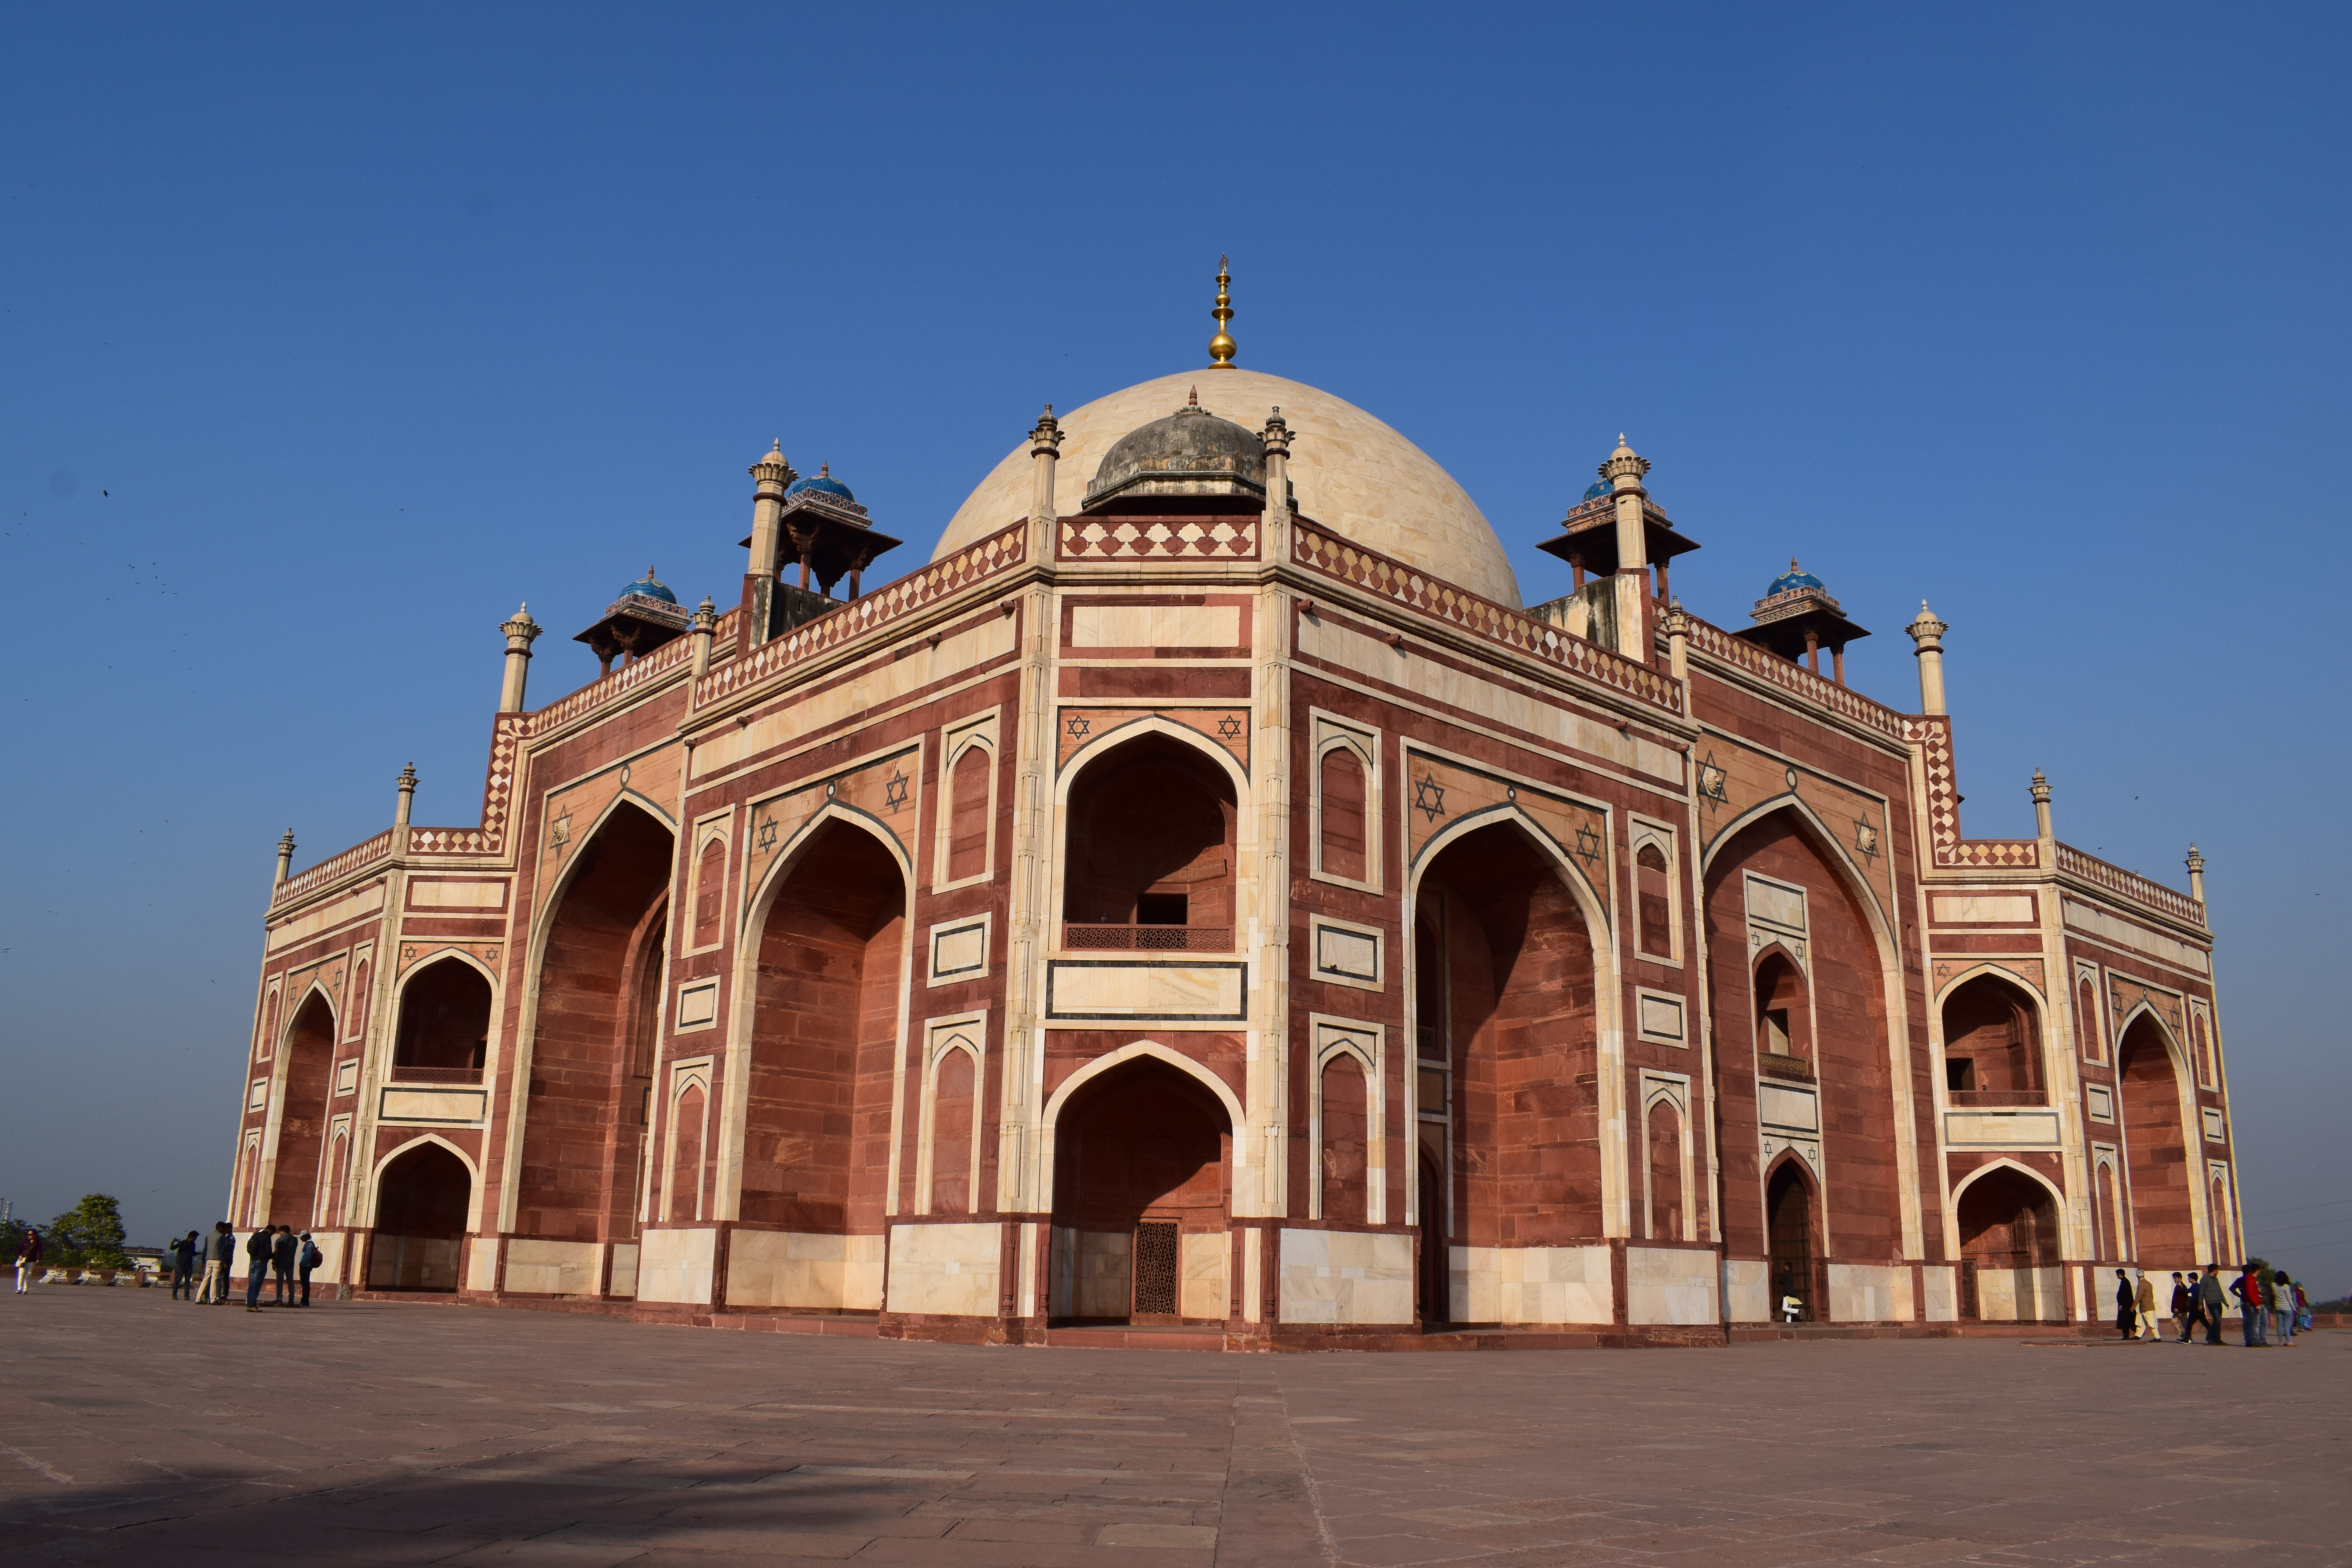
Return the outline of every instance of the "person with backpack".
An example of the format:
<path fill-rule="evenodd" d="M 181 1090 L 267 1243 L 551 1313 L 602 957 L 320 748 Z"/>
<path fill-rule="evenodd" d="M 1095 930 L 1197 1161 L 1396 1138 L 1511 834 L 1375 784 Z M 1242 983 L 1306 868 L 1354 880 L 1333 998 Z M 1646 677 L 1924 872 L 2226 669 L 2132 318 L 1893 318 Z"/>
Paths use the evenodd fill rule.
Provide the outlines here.
<path fill-rule="evenodd" d="M 310 1305 L 310 1279 L 312 1272 L 323 1262 L 323 1256 L 308 1231 L 300 1235 L 297 1262 L 299 1283 L 299 1299 L 294 1304 L 306 1309 Z"/>
<path fill-rule="evenodd" d="M 2207 1329 L 2207 1344 L 2217 1346 L 2222 1344 L 2222 1323 L 2227 1309 L 2227 1296 L 2221 1280 L 2218 1265 L 2207 1270 L 2200 1289 L 2200 1307 Z"/>
<path fill-rule="evenodd" d="M 226 1304 L 228 1300 L 228 1268 L 233 1259 L 235 1241 L 232 1227 L 226 1222 L 215 1222 L 213 1235 L 206 1243 L 204 1280 L 197 1299 L 198 1304 Z"/>
<path fill-rule="evenodd" d="M 43 1255 L 42 1237 L 37 1226 L 27 1226 L 22 1237 L 15 1258 L 16 1269 L 15 1293 L 27 1293 L 30 1276 L 40 1267 Z"/>
<path fill-rule="evenodd" d="M 269 1271 L 275 1226 L 264 1225 L 256 1228 L 245 1244 L 247 1270 L 247 1310 L 254 1313 L 260 1310 L 259 1295 Z"/>
<path fill-rule="evenodd" d="M 294 1270 L 299 1250 L 295 1236 L 289 1225 L 275 1226 L 276 1234 L 271 1244 L 271 1258 L 275 1293 L 274 1305 L 286 1308 L 294 1305 Z"/>
<path fill-rule="evenodd" d="M 2265 1348 L 2264 1332 L 2265 1310 L 2263 1287 L 2256 1264 L 2249 1262 L 2243 1268 L 2240 1276 L 2229 1287 L 2230 1292 L 2238 1298 L 2242 1323 L 2242 1342 L 2250 1348 Z"/>
<path fill-rule="evenodd" d="M 171 1300 L 181 1300 L 183 1289 L 186 1291 L 186 1299 L 193 1304 L 195 1295 L 195 1275 L 197 1258 L 200 1247 L 198 1231 L 192 1230 L 184 1237 L 173 1241 L 169 1249 L 173 1266 Z"/>

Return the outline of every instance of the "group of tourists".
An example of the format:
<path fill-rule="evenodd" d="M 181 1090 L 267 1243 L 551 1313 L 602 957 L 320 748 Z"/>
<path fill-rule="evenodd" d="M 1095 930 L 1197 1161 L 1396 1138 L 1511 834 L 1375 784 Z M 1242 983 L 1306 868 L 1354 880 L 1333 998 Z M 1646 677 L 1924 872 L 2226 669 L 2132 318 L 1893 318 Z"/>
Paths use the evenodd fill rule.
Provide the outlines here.
<path fill-rule="evenodd" d="M 285 1307 L 310 1307 L 311 1273 L 325 1261 L 310 1233 L 280 1225 L 259 1227 L 246 1240 L 247 1310 L 259 1311 L 263 1283 L 274 1279 L 276 1293 L 273 1304 Z M 200 1304 L 227 1304 L 230 1299 L 230 1268 L 238 1248 L 234 1229 L 227 1222 L 216 1222 L 209 1238 L 194 1229 L 165 1247 L 172 1269 L 172 1299 Z M 44 1257 L 43 1236 L 37 1227 L 27 1226 L 16 1255 L 15 1293 L 23 1294 L 38 1279 Z"/>
<path fill-rule="evenodd" d="M 2167 1315 L 2179 1329 L 2177 1342 L 2189 1343 L 2201 1324 L 2209 1345 L 2223 1344 L 2221 1327 L 2234 1306 L 2242 1320 L 2242 1344 L 2263 1349 L 2273 1343 L 2291 1347 L 2296 1332 L 2312 1327 L 2309 1299 L 2287 1273 L 2250 1261 L 2224 1286 L 2221 1270 L 2173 1272 Z M 2116 1268 L 2116 1325 L 2122 1340 L 2140 1339 L 2152 1343 L 2163 1338 L 2154 1281 L 2144 1272 Z"/>

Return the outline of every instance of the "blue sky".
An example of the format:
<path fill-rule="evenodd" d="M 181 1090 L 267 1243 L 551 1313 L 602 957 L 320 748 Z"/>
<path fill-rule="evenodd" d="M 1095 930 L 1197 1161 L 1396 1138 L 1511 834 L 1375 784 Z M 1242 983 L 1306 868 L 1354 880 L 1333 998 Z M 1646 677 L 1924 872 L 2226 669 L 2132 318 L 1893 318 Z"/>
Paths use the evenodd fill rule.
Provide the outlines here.
<path fill-rule="evenodd" d="M 1460 479 L 1509 543 L 1530 601 L 1561 591 L 1564 568 L 1533 551 L 1622 428 L 1654 464 L 1652 492 L 1703 549 L 1674 574 L 1695 611 L 1731 626 L 1793 553 L 1879 635 L 1851 651 L 1853 684 L 1901 708 L 1916 703 L 1904 624 L 1925 595 L 1944 620 L 1969 834 L 2030 835 L 2029 774 L 2048 771 L 2061 837 L 2179 886 L 2190 838 L 2207 853 L 2243 1177 L 2256 1245 L 2336 1291 L 2352 1285 L 2352 1189 L 2340 1152 L 2347 1029 L 2316 982 L 2347 939 L 2340 650 L 2347 395 L 2346 14 L 2323 7 L 1961 7 L 1096 10 L 704 6 L 648 9 L 18 7 L 0 64 L 0 568 L 16 597 L 4 800 L 16 825 L 0 919 L 0 1068 L 9 1089 L 0 1193 L 44 1217 L 94 1187 L 121 1194 L 136 1239 L 205 1222 L 221 1202 L 274 838 L 290 823 L 307 865 L 388 824 L 400 764 L 417 763 L 420 822 L 472 823 L 500 667 L 496 625 L 524 597 L 545 626 L 532 690 L 544 702 L 594 673 L 572 633 L 650 561 L 688 601 L 740 581 L 750 460 L 775 437 L 802 468 L 828 460 L 917 562 L 951 510 L 1036 415 L 1202 361 L 1216 257 L 1233 255 L 1242 363 L 1327 387 L 1394 424 Z"/>

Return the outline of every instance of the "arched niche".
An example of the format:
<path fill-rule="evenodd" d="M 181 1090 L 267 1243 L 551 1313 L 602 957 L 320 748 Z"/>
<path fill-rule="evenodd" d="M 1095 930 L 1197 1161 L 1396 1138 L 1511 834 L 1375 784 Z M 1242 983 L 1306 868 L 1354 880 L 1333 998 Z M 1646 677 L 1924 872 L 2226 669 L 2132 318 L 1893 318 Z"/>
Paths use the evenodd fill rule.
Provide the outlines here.
<path fill-rule="evenodd" d="M 1052 1316 L 1069 1321 L 1155 1323 L 1227 1319 L 1234 1123 L 1228 1098 L 1159 1053 L 1134 1053 L 1057 1093 L 1052 1107 L 1054 1178 L 1049 1299 Z"/>
<path fill-rule="evenodd" d="M 373 1234 L 370 1241 L 366 1279 L 371 1289 L 442 1292 L 455 1291 L 476 1174 L 469 1162 L 453 1146 L 429 1134 L 402 1146 L 382 1161 L 372 1184 L 374 1194 Z"/>
<path fill-rule="evenodd" d="M 2033 996 L 2001 973 L 1987 969 L 1958 982 L 1945 992 L 1940 1002 L 1947 1094 L 1950 1104 L 1961 1107 L 2031 1106 L 2047 1103 L 2042 1077 L 2042 1037 L 2038 1007 Z"/>
<path fill-rule="evenodd" d="M 333 1005 L 325 990 L 313 987 L 295 1008 L 281 1044 L 280 1106 L 274 1161 L 271 1165 L 266 1212 L 255 1216 L 257 1223 L 290 1224 L 299 1230 L 311 1222 L 325 1173 L 324 1158 L 338 1024 Z"/>
<path fill-rule="evenodd" d="M 468 958 L 451 952 L 414 968 L 404 976 L 400 989 L 392 1070 L 394 1081 L 430 1083 L 479 1083 L 486 1058 L 493 1006 L 493 986 L 488 975 Z"/>
<path fill-rule="evenodd" d="M 1079 760 L 1065 782 L 1062 905 L 1065 947 L 1086 950 L 1230 952 L 1236 915 L 1239 798 L 1228 768 L 1190 741 L 1160 730 L 1147 730 Z"/>
<path fill-rule="evenodd" d="M 2185 1268 L 2201 1260 L 2191 1183 L 2201 1185 L 2201 1133 L 2183 1123 L 2185 1063 L 2177 1043 L 2153 1012 L 2142 1009 L 2126 1021 L 2117 1037 L 2116 1061 L 2119 1121 L 2123 1127 L 2130 1248 L 2126 1255 L 2144 1268 Z M 2192 1175 L 2191 1160 L 2198 1160 L 2200 1175 Z"/>
<path fill-rule="evenodd" d="M 1960 1245 L 1960 1307 L 1963 1317 L 1988 1321 L 2060 1321 L 2068 1315 L 2062 1274 L 2061 1196 L 2040 1173 L 2005 1159 L 1969 1173 L 1954 1194 Z"/>

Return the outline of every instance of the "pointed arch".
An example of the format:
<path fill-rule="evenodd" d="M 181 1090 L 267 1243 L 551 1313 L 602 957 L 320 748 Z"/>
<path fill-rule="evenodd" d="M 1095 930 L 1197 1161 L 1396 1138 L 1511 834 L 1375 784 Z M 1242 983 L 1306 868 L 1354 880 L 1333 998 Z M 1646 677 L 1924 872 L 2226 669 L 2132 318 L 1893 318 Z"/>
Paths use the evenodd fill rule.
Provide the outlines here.
<path fill-rule="evenodd" d="M 381 1156 L 372 1170 L 367 1212 L 372 1231 L 364 1277 L 370 1288 L 451 1291 L 457 1289 L 466 1237 L 479 1213 L 480 1171 L 475 1161 L 448 1139 L 429 1133 L 404 1141 Z M 465 1191 L 457 1193 L 453 1177 L 462 1180 Z"/>
<path fill-rule="evenodd" d="M 370 1225 L 374 1223 L 373 1216 L 380 1196 L 374 1190 L 384 1170 L 395 1160 L 428 1143 L 446 1149 L 464 1164 L 471 1179 L 478 1183 L 481 1177 L 478 1163 L 463 1147 L 437 1133 L 425 1132 L 388 1148 L 378 1156 L 369 1173 L 370 1194 L 369 1198 Z"/>
<path fill-rule="evenodd" d="M 460 947 L 446 946 L 428 952 L 398 972 L 394 980 L 389 1003 L 393 1023 L 392 1055 L 386 1071 L 395 1075 L 406 1068 L 424 1068 L 431 1072 L 426 1081 L 481 1081 L 488 1072 L 495 1019 L 499 1016 L 502 987 L 496 973 L 472 953 Z M 483 984 L 485 1002 L 480 1021 L 479 1060 L 426 1062 L 414 1058 L 417 1033 L 408 1014 L 413 990 L 421 981 L 438 984 L 446 975 L 434 973 L 446 964 L 470 973 Z M 471 1068 L 472 1079 L 454 1076 Z M 426 1054 L 448 1055 L 446 1050 Z"/>
<path fill-rule="evenodd" d="M 1200 1063 L 1155 1041 L 1139 1040 L 1104 1054 L 1079 1068 L 1058 1086 L 1048 1100 L 1044 1111 L 1047 1130 L 1046 1158 L 1050 1163 L 1052 1129 L 1071 1096 L 1088 1083 L 1129 1062 L 1143 1059 L 1158 1060 L 1197 1080 L 1219 1099 L 1236 1130 L 1247 1122 L 1238 1098 L 1223 1079 Z M 1237 1144 L 1234 1158 L 1237 1164 L 1244 1159 L 1242 1149 Z"/>
<path fill-rule="evenodd" d="M 1199 731 L 1154 713 L 1137 716 L 1100 733 L 1090 735 L 1081 746 L 1057 766 L 1054 798 L 1056 808 L 1066 807 L 1073 781 L 1108 752 L 1147 735 L 1160 735 L 1193 750 L 1220 767 L 1231 781 L 1238 803 L 1247 799 L 1250 784 L 1249 773 L 1232 753 Z"/>
<path fill-rule="evenodd" d="M 276 1039 L 271 1042 L 272 1056 L 281 1057 L 288 1040 L 314 996 L 324 1004 L 332 1025 L 331 1037 L 340 1037 L 341 1010 L 334 995 L 314 973 L 299 995 L 293 999 L 292 1005 L 279 1012 Z"/>

